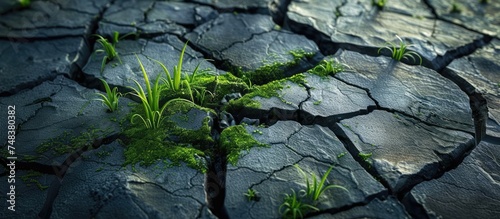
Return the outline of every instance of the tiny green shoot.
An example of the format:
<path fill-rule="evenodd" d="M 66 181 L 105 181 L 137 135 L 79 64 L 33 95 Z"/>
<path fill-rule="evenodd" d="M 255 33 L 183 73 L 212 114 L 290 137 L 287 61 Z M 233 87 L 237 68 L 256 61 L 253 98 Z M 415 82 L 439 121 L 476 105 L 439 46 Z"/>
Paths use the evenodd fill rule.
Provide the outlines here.
<path fill-rule="evenodd" d="M 245 194 L 244 192 L 244 195 L 247 199 L 249 201 L 258 201 L 260 198 L 257 196 L 258 192 L 251 188 L 249 188 Z"/>
<path fill-rule="evenodd" d="M 408 60 L 409 57 L 413 62 L 416 62 L 415 56 L 416 57 L 420 60 L 419 64 L 421 65 L 422 64 L 422 60 L 421 56 L 417 53 L 413 51 L 409 51 L 408 48 L 414 45 L 410 44 L 406 44 L 406 42 L 401 39 L 397 34 L 396 36 L 400 42 L 399 47 L 395 44 L 390 42 L 386 42 L 387 46 L 383 47 L 378 50 L 379 54 L 381 50 L 386 49 L 390 51 L 391 53 L 391 57 L 396 60 L 400 61 L 404 59 Z"/>

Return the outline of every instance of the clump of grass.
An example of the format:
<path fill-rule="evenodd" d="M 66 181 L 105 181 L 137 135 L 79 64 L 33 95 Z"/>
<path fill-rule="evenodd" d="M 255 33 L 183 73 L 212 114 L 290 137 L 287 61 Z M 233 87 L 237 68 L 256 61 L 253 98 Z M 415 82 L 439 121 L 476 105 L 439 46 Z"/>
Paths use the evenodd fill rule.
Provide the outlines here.
<path fill-rule="evenodd" d="M 105 55 L 102 60 L 100 72 L 101 70 L 101 74 L 104 70 L 105 65 L 110 61 L 114 60 L 115 58 L 119 60 L 120 63 L 122 63 L 116 51 L 115 46 L 118 41 L 118 32 L 114 32 L 113 41 L 111 44 L 107 39 L 102 36 L 97 34 L 93 35 L 94 36 L 98 38 L 96 42 L 100 44 L 102 48 L 95 51 L 98 52 L 103 52 L 106 54 Z"/>
<path fill-rule="evenodd" d="M 406 42 L 401 39 L 397 34 L 396 36 L 400 42 L 399 47 L 395 44 L 390 42 L 386 42 L 387 46 L 383 47 L 378 50 L 379 54 L 381 50 L 386 49 L 390 51 L 391 53 L 391 57 L 396 60 L 399 61 L 403 60 L 407 60 L 411 59 L 415 64 L 416 60 L 415 57 L 416 57 L 420 60 L 419 65 L 423 64 L 422 63 L 422 59 L 421 56 L 417 53 L 413 51 L 408 50 L 408 48 L 412 46 L 412 44 L 406 44 Z"/>
<path fill-rule="evenodd" d="M 107 106 L 109 111 L 112 112 L 117 110 L 118 108 L 119 97 L 122 95 L 119 91 L 118 93 L 118 89 L 119 88 L 115 87 L 111 90 L 108 84 L 105 80 L 101 79 L 100 79 L 105 89 L 106 93 L 106 95 L 99 93 L 95 93 L 101 97 L 101 99 L 97 99 L 95 100 L 101 101 Z"/>
<path fill-rule="evenodd" d="M 186 73 L 184 76 L 184 78 L 182 78 L 183 59 L 184 55 L 188 42 L 186 42 L 183 47 L 179 58 L 178 63 L 173 70 L 173 79 L 169 71 L 164 64 L 157 60 L 151 59 L 158 63 L 162 68 L 166 76 L 166 79 L 162 79 L 170 90 L 176 92 L 180 92 L 185 88 L 189 97 L 192 102 L 194 102 L 193 90 L 191 87 L 191 85 L 195 79 L 196 76 L 199 71 L 199 63 L 193 71 L 190 78 Z M 198 91 L 198 95 L 204 95 L 207 94 L 200 91 Z"/>
<path fill-rule="evenodd" d="M 312 73 L 323 77 L 336 74 L 336 73 L 344 71 L 344 65 L 340 63 L 333 59 L 329 59 L 327 60 L 323 60 L 316 66 L 307 72 Z"/>
<path fill-rule="evenodd" d="M 339 188 L 347 191 L 347 189 L 341 186 L 337 185 L 325 185 L 328 176 L 333 168 L 333 165 L 329 168 L 319 181 L 314 173 L 309 177 L 297 164 L 294 165 L 305 179 L 306 181 L 306 189 L 299 190 L 299 197 L 293 189 L 291 194 L 285 194 L 284 202 L 279 206 L 279 211 L 283 218 L 302 218 L 310 211 L 316 211 L 320 210 L 316 207 L 319 199 L 324 192 L 329 189 L 335 188 Z"/>
<path fill-rule="evenodd" d="M 290 194 L 285 194 L 284 200 L 283 204 L 280 205 L 279 210 L 279 211 L 283 218 L 292 218 L 294 219 L 299 218 L 303 218 L 305 214 L 306 214 L 310 211 L 316 211 L 320 210 L 316 207 L 312 205 L 304 203 L 301 200 L 297 195 L 295 191 L 295 190 L 292 189 L 292 193 Z"/>
<path fill-rule="evenodd" d="M 296 164 L 295 166 L 298 170 L 303 176 L 306 180 L 306 190 L 302 190 L 300 191 L 304 192 L 305 196 L 309 198 L 315 203 L 317 202 L 319 198 L 326 190 L 334 188 L 338 188 L 347 191 L 347 189 L 341 186 L 337 185 L 329 185 L 325 186 L 326 180 L 328 176 L 333 168 L 333 166 L 330 167 L 319 181 L 318 180 L 318 179 L 314 173 L 311 174 L 312 182 L 310 181 L 310 177 L 308 177 L 306 173 Z"/>

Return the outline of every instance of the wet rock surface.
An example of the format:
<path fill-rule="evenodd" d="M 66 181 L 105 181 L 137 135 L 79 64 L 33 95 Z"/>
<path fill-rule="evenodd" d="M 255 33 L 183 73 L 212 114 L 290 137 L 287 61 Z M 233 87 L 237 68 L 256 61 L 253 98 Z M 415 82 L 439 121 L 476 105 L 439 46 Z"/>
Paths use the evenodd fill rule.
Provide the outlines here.
<path fill-rule="evenodd" d="M 286 201 L 294 191 L 299 201 L 317 207 L 303 213 L 309 218 L 495 218 L 500 208 L 498 183 L 500 136 L 499 22 L 497 1 L 388 1 L 384 7 L 375 6 L 372 1 L 268 0 L 250 1 L 208 0 L 178 1 L 131 0 L 53 1 L 34 0 L 26 7 L 16 0 L 0 3 L 0 146 L 0 194 L 10 193 L 11 156 L 15 156 L 15 212 L 9 209 L 10 203 L 2 200 L 0 218 L 286 218 Z M 187 41 L 182 70 L 183 79 L 189 79 L 197 66 L 209 87 L 192 87 L 193 101 L 205 107 L 169 102 L 163 115 L 167 132 L 159 134 L 161 144 L 147 139 L 154 131 L 132 131 L 131 116 L 141 110 L 139 99 L 128 92 L 145 82 L 138 59 L 142 62 L 150 81 L 166 76 L 158 61 L 164 64 L 172 74 Z M 308 177 L 320 180 L 331 166 L 325 185 L 342 186 L 326 190 L 314 202 L 304 195 Z M 100 78 L 123 93 L 116 112 L 109 112 L 96 93 L 106 94 Z M 391 59 L 389 49 L 378 50 L 389 42 L 399 45 L 398 36 L 423 59 L 414 55 L 401 62 Z M 119 34 L 116 49 L 119 58 L 107 61 L 95 34 L 105 36 L 110 43 L 115 32 Z M 15 154 L 10 154 L 8 124 L 9 106 L 15 106 Z M 178 152 L 165 159 L 168 148 L 176 148 Z M 241 148 L 237 163 L 234 159 L 233 148 Z M 251 138 L 264 145 L 247 145 Z M 219 97 L 215 104 L 201 101 Z M 185 162 L 179 162 L 178 157 L 191 158 Z M 143 122 L 136 117 L 133 124 Z"/>

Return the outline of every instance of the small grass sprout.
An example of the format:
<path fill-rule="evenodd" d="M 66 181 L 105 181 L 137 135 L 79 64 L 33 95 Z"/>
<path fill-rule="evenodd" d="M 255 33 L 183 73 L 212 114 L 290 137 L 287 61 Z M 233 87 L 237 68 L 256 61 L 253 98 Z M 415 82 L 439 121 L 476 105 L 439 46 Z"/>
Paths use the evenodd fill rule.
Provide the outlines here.
<path fill-rule="evenodd" d="M 410 59 L 414 62 L 416 62 L 415 56 L 416 57 L 420 60 L 419 64 L 421 65 L 422 64 L 422 60 L 421 56 L 417 53 L 413 51 L 409 51 L 408 48 L 412 46 L 412 44 L 406 44 L 406 42 L 401 39 L 398 35 L 395 36 L 400 40 L 399 48 L 396 44 L 389 42 L 387 42 L 388 45 L 379 49 L 378 52 L 379 54 L 381 50 L 386 49 L 390 51 L 391 53 L 391 57 L 396 60 L 400 61 L 404 59 L 408 60 Z"/>
<path fill-rule="evenodd" d="M 186 42 L 183 47 L 179 58 L 178 63 L 173 70 L 173 79 L 170 72 L 163 63 L 157 60 L 151 59 L 156 62 L 160 65 L 167 77 L 166 79 L 162 79 L 167 85 L 168 88 L 173 91 L 178 92 L 183 88 L 187 89 L 187 92 L 190 97 L 192 102 L 194 102 L 193 91 L 191 88 L 191 84 L 194 80 L 196 75 L 198 72 L 200 63 L 198 64 L 192 73 L 190 78 L 186 72 L 184 79 L 182 77 L 182 69 L 184 53 L 187 46 L 188 42 Z"/>
<path fill-rule="evenodd" d="M 347 191 L 347 189 L 341 186 L 337 185 L 329 185 L 325 186 L 325 183 L 328 176 L 333 168 L 333 166 L 330 167 L 323 176 L 319 182 L 315 174 L 313 173 L 311 174 L 312 180 L 312 182 L 310 182 L 309 178 L 305 172 L 296 164 L 295 166 L 298 170 L 303 176 L 306 180 L 306 190 L 301 190 L 301 192 L 305 194 L 305 196 L 309 198 L 314 202 L 318 200 L 322 193 L 329 189 L 336 188 L 342 189 L 346 191 Z"/>
<path fill-rule="evenodd" d="M 119 96 L 120 98 L 121 94 L 122 93 L 118 92 L 118 87 L 114 87 L 113 89 L 110 89 L 110 87 L 106 81 L 102 79 L 100 79 L 105 89 L 106 93 L 106 95 L 99 93 L 95 93 L 101 97 L 101 99 L 95 99 L 101 101 L 107 106 L 109 111 L 112 112 L 117 110 L 118 106 Z"/>
<path fill-rule="evenodd" d="M 146 93 L 140 84 L 135 80 L 134 81 L 138 88 L 131 87 L 135 93 L 132 94 L 139 97 L 142 103 L 145 112 L 145 116 L 138 114 L 134 114 L 131 119 L 131 122 L 134 123 L 134 118 L 140 118 L 144 123 L 147 128 L 155 129 L 159 127 L 163 119 L 162 116 L 164 110 L 167 104 L 164 104 L 161 108 L 159 103 L 160 99 L 160 95 L 162 91 L 161 87 L 159 84 L 160 78 L 158 75 L 152 87 L 147 74 L 142 63 L 137 55 L 136 56 L 138 61 L 145 81 L 146 87 Z"/>
<path fill-rule="evenodd" d="M 245 194 L 244 192 L 244 195 L 247 199 L 249 201 L 258 201 L 260 198 L 257 196 L 258 192 L 251 188 L 249 188 Z"/>
<path fill-rule="evenodd" d="M 312 69 L 307 72 L 309 72 L 324 77 L 329 75 L 333 75 L 339 72 L 345 71 L 344 70 L 344 65 L 340 63 L 333 59 L 329 59 L 327 60 L 323 60 L 316 66 Z"/>
<path fill-rule="evenodd" d="M 304 203 L 298 198 L 296 193 L 292 188 L 292 193 L 290 194 L 285 194 L 283 205 L 282 203 L 279 208 L 279 212 L 282 216 L 284 218 L 291 218 L 295 219 L 299 218 L 303 218 L 306 213 L 310 211 L 319 211 L 319 209 L 312 205 Z"/>
<path fill-rule="evenodd" d="M 101 66 L 101 70 L 100 68 L 101 74 L 104 70 L 104 68 L 107 63 L 117 58 L 120 63 L 122 63 L 115 48 L 115 45 L 118 40 L 118 32 L 114 32 L 113 43 L 110 43 L 107 39 L 102 36 L 97 34 L 93 35 L 94 36 L 98 38 L 96 42 L 97 42 L 101 45 L 102 49 L 99 49 L 95 51 L 98 52 L 104 52 L 105 54 L 102 61 Z"/>

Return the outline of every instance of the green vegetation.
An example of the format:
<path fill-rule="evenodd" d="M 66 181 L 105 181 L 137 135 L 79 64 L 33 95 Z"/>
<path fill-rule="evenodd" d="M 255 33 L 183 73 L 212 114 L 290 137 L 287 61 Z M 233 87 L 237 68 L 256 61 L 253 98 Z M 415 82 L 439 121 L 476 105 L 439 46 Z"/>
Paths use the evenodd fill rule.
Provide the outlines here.
<path fill-rule="evenodd" d="M 292 218 L 294 219 L 299 218 L 303 218 L 305 214 L 306 214 L 310 211 L 316 211 L 320 210 L 316 207 L 312 205 L 303 203 L 297 196 L 296 192 L 292 189 L 292 193 L 290 194 L 285 194 L 284 200 L 283 204 L 280 205 L 279 210 L 279 211 L 283 218 Z"/>
<path fill-rule="evenodd" d="M 185 50 L 187 46 L 187 41 L 184 45 L 179 58 L 178 63 L 175 67 L 174 65 L 173 74 L 173 80 L 172 78 L 169 71 L 165 66 L 164 64 L 158 61 L 153 59 L 156 62 L 161 66 L 163 70 L 167 77 L 167 80 L 163 79 L 167 85 L 169 89 L 170 89 L 177 92 L 181 90 L 181 84 L 186 86 L 187 87 L 189 91 L 191 91 L 189 82 L 190 83 L 192 83 L 197 72 L 198 72 L 199 64 L 198 65 L 193 72 L 191 77 L 188 81 L 188 79 L 181 80 L 182 74 L 183 57 L 184 57 Z M 191 98 L 192 96 L 192 92 L 190 92 Z M 194 101 L 193 99 L 190 100 Z"/>
<path fill-rule="evenodd" d="M 404 59 L 408 60 L 409 57 L 413 62 L 417 62 L 416 61 L 415 57 L 419 58 L 420 60 L 419 64 L 421 65 L 422 64 L 422 60 L 421 56 L 417 53 L 416 52 L 407 50 L 408 48 L 412 46 L 412 44 L 406 44 L 400 37 L 396 35 L 400 42 L 399 47 L 396 46 L 396 44 L 390 42 L 386 42 L 387 46 L 383 47 L 378 50 L 379 54 L 382 49 L 386 49 L 390 51 L 392 55 L 392 58 L 400 62 L 403 58 Z"/>
<path fill-rule="evenodd" d="M 43 185 L 36 179 L 34 178 L 38 178 L 42 176 L 43 175 L 42 173 L 30 170 L 24 175 L 20 176 L 21 180 L 29 187 L 33 185 L 34 184 L 42 191 L 48 188 L 50 186 Z"/>
<path fill-rule="evenodd" d="M 284 84 L 288 81 L 295 83 L 299 85 L 305 83 L 305 74 L 298 74 L 291 77 L 271 82 L 267 84 L 259 86 L 254 87 L 253 92 L 248 93 L 241 98 L 237 100 L 231 100 L 229 105 L 225 109 L 230 112 L 237 112 L 244 108 L 260 108 L 260 103 L 252 99 L 258 96 L 265 98 L 277 97 L 286 103 L 286 100 L 283 99 L 278 91 L 285 89 Z"/>
<path fill-rule="evenodd" d="M 19 0 L 19 5 L 20 3 L 21 8 L 25 8 L 30 6 L 31 4 L 31 0 Z"/>
<path fill-rule="evenodd" d="M 94 139 L 107 135 L 105 131 L 101 129 L 96 129 L 90 128 L 85 131 L 80 133 L 79 135 L 75 135 L 71 132 L 65 131 L 57 137 L 49 139 L 38 146 L 35 151 L 40 154 L 47 152 L 51 150 L 53 155 L 61 155 L 74 152 L 75 151 L 86 146 L 90 145 Z"/>
<path fill-rule="evenodd" d="M 325 183 L 328 176 L 333 168 L 333 166 L 331 166 L 323 176 L 319 182 L 318 183 L 318 179 L 314 173 L 311 174 L 312 182 L 310 182 L 308 175 L 296 164 L 295 166 L 298 170 L 303 176 L 306 180 L 306 190 L 302 190 L 300 191 L 305 191 L 305 195 L 309 198 L 315 203 L 317 202 L 319 198 L 326 190 L 334 188 L 339 188 L 344 190 L 347 191 L 347 189 L 341 186 L 337 185 L 329 185 L 325 186 Z"/>
<path fill-rule="evenodd" d="M 361 153 L 361 151 L 358 155 L 362 160 L 367 161 L 372 155 L 372 153 Z"/>
<path fill-rule="evenodd" d="M 107 106 L 109 111 L 112 112 L 117 110 L 118 106 L 119 97 L 121 96 L 121 93 L 118 92 L 118 88 L 116 87 L 115 87 L 111 90 L 108 84 L 105 80 L 101 79 L 100 79 L 104 87 L 105 87 L 106 95 L 104 95 L 100 93 L 95 93 L 101 97 L 101 99 L 97 99 L 97 100 L 101 101 Z"/>
<path fill-rule="evenodd" d="M 341 158 L 347 154 L 347 152 L 343 152 L 339 154 L 338 153 L 337 158 Z"/>
<path fill-rule="evenodd" d="M 328 59 L 330 60 L 323 60 L 316 66 L 312 69 L 308 70 L 308 72 L 314 74 L 318 75 L 322 77 L 331 76 L 339 72 L 345 71 L 344 70 L 344 65 L 340 63 L 333 59 Z"/>
<path fill-rule="evenodd" d="M 235 166 L 240 156 L 240 152 L 244 150 L 248 150 L 255 146 L 264 147 L 269 146 L 259 142 L 253 138 L 253 136 L 248 133 L 243 125 L 237 125 L 235 126 L 231 126 L 223 130 L 220 136 L 220 145 L 221 149 L 227 153 L 227 159 L 229 163 Z"/>
<path fill-rule="evenodd" d="M 136 56 L 140 66 L 146 85 L 147 95 L 141 85 L 135 80 L 134 81 L 138 87 L 136 88 L 131 87 L 134 91 L 133 95 L 139 97 L 142 103 L 144 110 L 145 115 L 135 114 L 132 116 L 131 121 L 133 124 L 135 118 L 140 118 L 148 129 L 154 129 L 158 128 L 163 119 L 162 115 L 164 110 L 167 105 L 166 103 L 160 107 L 160 96 L 162 89 L 159 83 L 160 77 L 158 76 L 155 81 L 152 88 L 148 76 L 138 56 Z"/>
<path fill-rule="evenodd" d="M 320 211 L 317 207 L 318 201 L 320 197 L 326 190 L 334 188 L 339 188 L 347 191 L 347 189 L 341 186 L 337 185 L 325 185 L 327 178 L 333 168 L 333 166 L 330 167 L 319 181 L 315 174 L 313 172 L 309 177 L 297 164 L 293 166 L 295 166 L 298 170 L 301 175 L 305 178 L 306 182 L 306 188 L 299 191 L 300 196 L 298 197 L 293 189 L 291 194 L 285 194 L 284 202 L 279 206 L 279 211 L 283 218 L 303 218 L 305 214 L 311 211 Z"/>
<path fill-rule="evenodd" d="M 244 195 L 247 199 L 249 201 L 258 201 L 259 199 L 258 195 L 257 197 L 258 192 L 251 188 L 249 188 L 245 194 L 244 192 Z"/>
<path fill-rule="evenodd" d="M 116 51 L 115 46 L 117 42 L 118 37 L 118 33 L 116 31 L 113 38 L 113 43 L 110 43 L 107 39 L 100 35 L 96 34 L 92 35 L 98 38 L 96 42 L 100 44 L 102 48 L 95 51 L 98 52 L 104 52 L 105 54 L 102 61 L 101 66 L 101 74 L 104 70 L 104 68 L 106 64 L 110 61 L 114 60 L 116 58 L 118 59 L 120 63 L 122 63 Z"/>
<path fill-rule="evenodd" d="M 159 161 L 166 162 L 167 158 L 170 162 L 166 166 L 174 166 L 179 165 L 182 161 L 192 168 L 204 172 L 206 171 L 206 165 L 204 159 L 206 154 L 203 150 L 204 147 L 214 142 L 210 135 L 211 129 L 209 125 L 209 116 L 202 121 L 198 130 L 192 130 L 179 127 L 173 120 L 183 120 L 185 114 L 194 108 L 202 110 L 206 110 L 185 99 L 184 101 L 175 101 L 171 102 L 164 112 L 164 116 L 170 120 L 162 120 L 159 126 L 155 129 L 150 129 L 145 126 L 132 125 L 126 129 L 124 133 L 128 138 L 127 147 L 125 149 L 125 161 L 124 165 L 138 163 L 143 166 L 149 166 Z M 145 110 L 140 106 L 133 109 L 137 111 Z M 185 123 L 194 123 L 188 119 Z"/>
<path fill-rule="evenodd" d="M 284 73 L 286 69 L 296 65 L 303 59 L 310 58 L 315 54 L 312 52 L 306 52 L 302 49 L 296 49 L 298 50 L 293 50 L 288 53 L 293 56 L 293 60 L 285 63 L 276 61 L 272 62 L 261 67 L 253 71 L 244 71 L 240 68 L 232 69 L 232 72 L 237 76 L 245 80 L 245 81 L 250 80 L 249 84 L 261 85 L 278 80 L 282 79 L 285 77 Z"/>
<path fill-rule="evenodd" d="M 387 1 L 388 0 L 372 0 L 373 5 L 377 6 L 379 9 L 383 9 Z"/>

